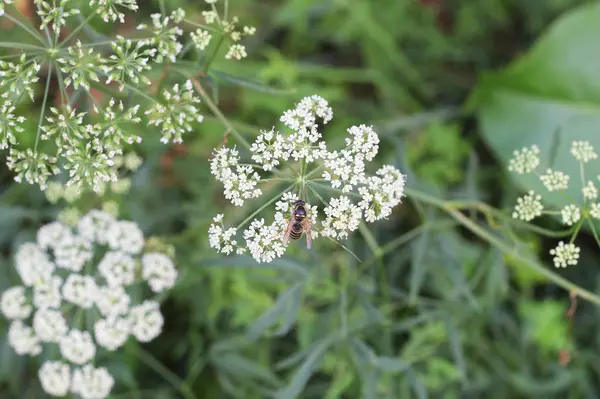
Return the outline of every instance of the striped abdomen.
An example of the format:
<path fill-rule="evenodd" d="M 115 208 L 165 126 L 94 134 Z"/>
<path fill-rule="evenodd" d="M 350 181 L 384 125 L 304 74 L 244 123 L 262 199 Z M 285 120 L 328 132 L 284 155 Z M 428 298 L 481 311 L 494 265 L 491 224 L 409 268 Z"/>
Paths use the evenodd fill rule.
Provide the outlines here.
<path fill-rule="evenodd" d="M 297 220 L 293 222 L 290 233 L 289 237 L 295 240 L 299 239 L 302 236 L 303 232 L 302 221 L 297 221 Z"/>

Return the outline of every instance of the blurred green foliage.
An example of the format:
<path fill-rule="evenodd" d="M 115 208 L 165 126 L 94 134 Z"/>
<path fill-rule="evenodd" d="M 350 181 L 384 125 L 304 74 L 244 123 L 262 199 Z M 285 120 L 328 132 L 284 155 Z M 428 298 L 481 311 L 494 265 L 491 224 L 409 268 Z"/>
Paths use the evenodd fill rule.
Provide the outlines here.
<path fill-rule="evenodd" d="M 138 145 L 145 162 L 132 179 L 132 192 L 118 199 L 122 217 L 137 221 L 148 235 L 156 235 L 175 248 L 182 277 L 162 304 L 166 322 L 163 334 L 141 350 L 132 342 L 124 350 L 100 360 L 114 371 L 118 384 L 111 398 L 307 398 L 593 398 L 599 396 L 598 309 L 581 303 L 570 331 L 566 314 L 570 297 L 517 259 L 482 242 L 433 209 L 408 198 L 390 217 L 344 242 L 363 262 L 359 262 L 335 243 L 317 242 L 313 251 L 291 248 L 285 257 L 265 266 L 245 257 L 220 258 L 208 248 L 207 229 L 214 214 L 225 213 L 230 219 L 243 218 L 252 210 L 228 207 L 209 173 L 208 159 L 227 129 L 206 109 L 206 122 L 180 146 L 166 147 L 151 138 Z M 599 12 L 597 4 L 569 14 L 568 10 L 592 1 L 445 0 L 328 0 L 230 0 L 231 13 L 259 30 L 249 47 L 250 58 L 238 63 L 217 61 L 203 82 L 233 125 L 249 138 L 276 124 L 280 114 L 305 95 L 318 94 L 329 100 L 336 113 L 324 133 L 330 143 L 342 142 L 345 129 L 355 123 L 374 124 L 384 143 L 376 162 L 393 164 L 409 174 L 408 184 L 446 198 L 483 200 L 507 208 L 517 193 L 504 174 L 506 159 L 513 147 L 534 143 L 544 146 L 555 130 L 550 120 L 555 106 L 569 112 L 589 105 L 594 116 L 600 97 L 581 93 L 600 86 L 597 70 Z M 8 171 L 0 172 L 0 246 L 0 291 L 16 281 L 10 258 L 15 248 L 68 203 L 49 204 L 35 188 L 14 184 Z M 3 335 L 0 339 L 0 398 L 43 398 L 35 375 L 40 363 L 15 356 Z M 567 278 L 594 291 L 598 289 L 597 255 L 591 250 L 575 269 L 563 272 Z M 546 252 L 554 241 L 511 231 L 515 252 L 533 258 Z M 483 76 L 471 105 L 478 113 L 480 125 L 462 105 Z M 169 8 L 183 5 L 192 17 L 201 10 L 194 1 L 165 2 Z M 74 205 L 82 209 L 102 205 L 98 199 L 84 198 Z M 582 126 L 589 138 L 597 139 L 595 118 Z M 566 368 L 558 363 L 560 350 L 567 349 L 573 359 Z M 529 54 L 528 50 L 555 19 L 560 20 Z M 29 109 L 28 133 L 33 136 L 37 109 Z M 189 71 L 199 70 L 203 59 L 190 55 Z M 22 32 L 7 27 L 6 37 L 17 41 Z M 148 14 L 159 9 L 156 0 L 142 10 Z M 518 59 L 506 72 L 488 74 Z M 544 266 L 552 267 L 550 259 L 543 255 Z M 519 104 L 533 102 L 533 110 Z"/>

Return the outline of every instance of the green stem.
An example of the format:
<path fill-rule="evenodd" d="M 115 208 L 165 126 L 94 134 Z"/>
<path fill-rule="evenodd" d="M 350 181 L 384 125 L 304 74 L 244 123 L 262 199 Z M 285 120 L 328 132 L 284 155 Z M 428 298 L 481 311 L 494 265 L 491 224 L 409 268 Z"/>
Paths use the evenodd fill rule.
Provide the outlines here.
<path fill-rule="evenodd" d="M 273 203 L 280 198 L 283 194 L 287 192 L 295 186 L 295 184 L 292 184 L 278 194 L 272 198 L 266 203 L 260 207 L 252 213 L 240 223 L 237 225 L 236 229 L 239 229 L 247 223 L 259 213 L 267 207 Z"/>
<path fill-rule="evenodd" d="M 148 352 L 139 346 L 135 352 L 135 354 L 140 360 L 171 384 L 185 399 L 197 399 L 197 398 L 188 385 L 179 377 L 168 369 Z"/>
<path fill-rule="evenodd" d="M 442 209 L 455 219 L 462 225 L 480 238 L 497 248 L 504 253 L 511 256 L 534 271 L 542 275 L 557 285 L 574 294 L 596 305 L 600 305 L 600 296 L 580 287 L 568 280 L 551 271 L 539 263 L 529 258 L 522 256 L 503 240 L 497 237 L 477 224 L 460 212 L 446 205 L 445 201 L 411 188 L 406 188 L 406 194 L 418 200 Z"/>
<path fill-rule="evenodd" d="M 37 129 L 36 138 L 34 146 L 34 152 L 36 152 L 38 145 L 40 137 L 41 131 L 41 127 L 42 125 L 49 93 L 50 84 L 50 80 L 52 76 L 52 70 L 54 65 L 50 64 L 48 74 L 47 76 L 45 89 L 40 116 Z"/>
<path fill-rule="evenodd" d="M 0 42 L 0 47 L 3 48 L 7 48 L 23 50 L 34 50 L 44 52 L 46 52 L 46 48 L 35 45 L 27 44 L 23 43 L 9 42 Z"/>
<path fill-rule="evenodd" d="M 206 25 L 197 23 L 197 22 L 188 19 L 184 19 L 183 22 L 185 22 L 185 23 L 193 26 L 199 28 L 206 30 L 210 32 L 217 33 L 222 33 L 218 30 L 216 30 L 216 29 Z"/>
<path fill-rule="evenodd" d="M 225 38 L 225 34 L 221 35 L 217 42 L 217 43 L 211 55 L 206 62 L 203 67 L 202 70 L 203 73 L 207 73 L 208 70 L 210 66 L 216 57 L 220 49 L 221 45 Z"/>
<path fill-rule="evenodd" d="M 594 224 L 592 220 L 591 219 L 587 219 L 588 221 L 588 223 L 592 231 L 594 237 L 598 246 L 600 247 L 600 239 L 597 232 Z"/>
<path fill-rule="evenodd" d="M 13 22 L 29 33 L 30 35 L 40 42 L 43 46 L 47 46 L 49 44 L 45 42 L 44 41 L 42 35 L 41 35 L 35 30 L 31 28 L 26 25 L 21 21 L 20 20 L 15 18 L 9 14 L 5 12 L 4 17 L 5 17 Z M 47 47 L 43 47 L 44 50 Z"/>
<path fill-rule="evenodd" d="M 94 16 L 96 12 L 97 8 L 93 10 L 92 11 L 85 20 L 82 21 L 79 26 L 78 26 L 57 46 L 60 48 L 78 33 Z"/>
<path fill-rule="evenodd" d="M 575 240 L 585 220 L 586 219 L 581 219 L 576 226 L 575 230 L 569 242 L 572 244 Z"/>

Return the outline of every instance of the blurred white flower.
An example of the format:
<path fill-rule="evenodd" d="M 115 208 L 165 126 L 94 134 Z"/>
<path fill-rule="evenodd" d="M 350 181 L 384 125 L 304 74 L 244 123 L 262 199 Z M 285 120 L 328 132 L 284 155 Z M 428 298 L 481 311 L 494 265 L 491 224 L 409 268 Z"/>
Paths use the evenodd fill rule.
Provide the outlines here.
<path fill-rule="evenodd" d="M 142 232 L 134 222 L 119 221 L 103 211 L 91 211 L 80 219 L 74 229 L 58 222 L 42 226 L 37 232 L 37 243 L 23 243 L 15 255 L 15 265 L 25 285 L 12 287 L 3 292 L 0 299 L 0 309 L 6 318 L 13 320 L 8 330 L 8 342 L 18 355 L 40 355 L 44 345 L 58 346 L 61 359 L 47 359 L 38 374 L 44 391 L 50 396 L 63 396 L 70 391 L 83 399 L 102 399 L 110 394 L 114 380 L 105 368 L 93 368 L 98 345 L 108 351 L 115 351 L 132 336 L 142 342 L 148 342 L 160 334 L 164 322 L 158 302 L 146 300 L 140 304 L 133 302 L 144 300 L 138 294 L 131 298 L 126 290 L 129 285 L 146 282 L 153 292 L 163 292 L 174 285 L 177 275 L 174 263 L 168 256 L 157 252 L 142 253 L 145 241 Z"/>
<path fill-rule="evenodd" d="M 554 256 L 553 260 L 556 267 L 566 267 L 569 265 L 573 266 L 577 264 L 580 255 L 580 248 L 571 243 L 565 244 L 561 240 L 557 247 L 550 250 L 550 254 Z"/>
<path fill-rule="evenodd" d="M 0 302 L 0 309 L 7 319 L 26 319 L 32 314 L 32 307 L 28 302 L 25 292 L 25 287 L 21 286 L 14 286 L 3 292 Z"/>
<path fill-rule="evenodd" d="M 68 276 L 62 288 L 63 296 L 65 300 L 83 308 L 87 309 L 93 306 L 97 296 L 97 286 L 93 277 L 85 275 L 86 276 L 73 273 Z"/>
<path fill-rule="evenodd" d="M 41 309 L 36 311 L 33 317 L 33 329 L 40 340 L 44 342 L 53 342 L 58 343 L 65 335 L 68 331 L 67 323 L 64 317 L 60 311 L 52 309 Z"/>
<path fill-rule="evenodd" d="M 588 181 L 586 186 L 582 189 L 583 193 L 584 199 L 589 200 L 593 200 L 597 199 L 598 195 L 598 189 L 597 189 L 592 181 Z"/>
<path fill-rule="evenodd" d="M 595 153 L 593 148 L 591 144 L 587 141 L 572 141 L 571 153 L 576 159 L 583 163 L 586 163 L 597 158 L 597 154 Z"/>
<path fill-rule="evenodd" d="M 20 320 L 15 320 L 10 325 L 8 332 L 8 342 L 18 355 L 27 355 L 38 356 L 42 351 L 42 347 L 40 343 L 40 340 L 33 328 L 26 325 Z"/>
<path fill-rule="evenodd" d="M 97 344 L 110 351 L 114 351 L 123 345 L 127 340 L 131 331 L 130 320 L 120 317 L 111 317 L 107 319 L 101 319 L 96 322 L 94 326 L 94 332 Z"/>
<path fill-rule="evenodd" d="M 590 207 L 590 211 L 589 212 L 590 216 L 591 216 L 596 219 L 600 219 L 600 203 L 592 203 Z"/>
<path fill-rule="evenodd" d="M 119 250 L 131 254 L 139 254 L 142 250 L 144 246 L 144 238 L 142 232 L 136 223 L 128 221 L 119 221 L 112 224 L 108 232 L 108 244 L 112 250 Z"/>
<path fill-rule="evenodd" d="M 68 365 L 59 361 L 46 361 L 41 367 L 38 374 L 41 384 L 45 392 L 52 396 L 60 397 L 68 395 L 71 385 L 71 371 Z"/>
<path fill-rule="evenodd" d="M 82 365 L 91 361 L 94 357 L 96 352 L 96 348 L 89 332 L 73 329 L 61 339 L 59 344 L 61 355 L 67 360 L 75 364 Z"/>
<path fill-rule="evenodd" d="M 73 373 L 71 392 L 78 394 L 83 399 L 95 399 L 107 397 L 110 393 L 114 384 L 114 379 L 108 372 L 105 367 L 95 368 L 92 365 L 88 364 L 80 368 L 75 369 Z"/>
<path fill-rule="evenodd" d="M 149 342 L 161 333 L 164 322 L 164 320 L 159 308 L 159 303 L 154 301 L 146 300 L 142 304 L 132 307 L 130 312 L 131 324 L 131 331 L 138 341 L 143 342 Z"/>
<path fill-rule="evenodd" d="M 147 281 L 152 291 L 158 293 L 170 288 L 173 286 L 177 277 L 177 271 L 171 259 L 167 256 L 161 253 L 150 253 L 142 255 L 142 278 Z"/>

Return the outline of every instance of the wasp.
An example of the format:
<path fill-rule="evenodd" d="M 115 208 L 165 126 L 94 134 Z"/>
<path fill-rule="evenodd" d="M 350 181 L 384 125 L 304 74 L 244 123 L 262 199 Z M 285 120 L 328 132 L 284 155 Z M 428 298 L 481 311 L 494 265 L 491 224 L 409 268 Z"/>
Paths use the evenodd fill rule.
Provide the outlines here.
<path fill-rule="evenodd" d="M 306 233 L 307 243 L 307 248 L 310 249 L 312 244 L 312 239 L 310 227 L 311 223 L 306 210 L 306 201 L 298 200 L 292 204 L 291 212 L 291 216 L 284 234 L 283 237 L 283 242 L 287 243 L 290 238 L 297 240 L 301 237 L 303 233 Z"/>

